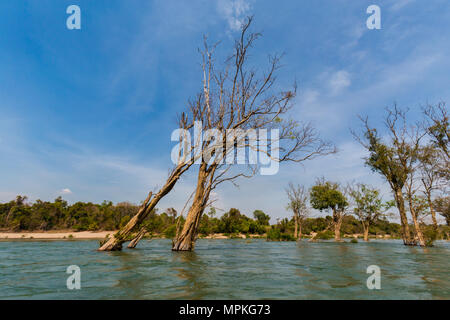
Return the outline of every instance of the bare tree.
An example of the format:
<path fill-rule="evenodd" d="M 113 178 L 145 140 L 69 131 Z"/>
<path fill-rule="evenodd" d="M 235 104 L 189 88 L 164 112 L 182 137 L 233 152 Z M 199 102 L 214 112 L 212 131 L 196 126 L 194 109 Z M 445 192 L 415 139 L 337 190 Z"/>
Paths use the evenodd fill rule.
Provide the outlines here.
<path fill-rule="evenodd" d="M 334 152 L 335 148 L 332 144 L 321 140 L 311 124 L 302 124 L 289 119 L 283 119 L 293 106 L 293 100 L 296 94 L 296 87 L 290 90 L 275 92 L 275 74 L 280 66 L 280 56 L 270 57 L 268 71 L 261 76 L 248 65 L 249 52 L 255 41 L 260 37 L 260 33 L 249 33 L 248 30 L 252 22 L 251 16 L 242 26 L 240 37 L 236 40 L 232 56 L 227 60 L 222 70 L 217 69 L 213 58 L 214 46 L 210 49 L 206 42 L 202 53 L 203 61 L 203 88 L 198 97 L 206 108 L 202 121 L 203 129 L 215 137 L 203 140 L 202 157 L 198 173 L 196 190 L 183 229 L 178 232 L 171 250 L 180 251 L 192 250 L 202 214 L 208 203 L 211 191 L 224 182 L 230 182 L 234 184 L 236 179 L 240 177 L 250 178 L 257 173 L 260 166 L 251 159 L 250 152 L 262 154 L 269 160 L 278 163 L 288 161 L 300 162 Z M 267 141 L 267 137 L 256 137 L 257 130 L 273 130 L 279 130 L 279 136 Z M 239 167 L 227 160 L 239 159 L 239 151 L 249 151 L 248 159 L 244 156 L 241 160 L 247 160 L 247 165 Z"/>
<path fill-rule="evenodd" d="M 295 185 L 291 182 L 286 190 L 287 195 L 289 200 L 288 209 L 293 211 L 294 215 L 294 238 L 298 240 L 302 238 L 302 228 L 304 221 L 308 215 L 309 211 L 308 204 L 308 192 L 303 186 L 299 185 Z"/>

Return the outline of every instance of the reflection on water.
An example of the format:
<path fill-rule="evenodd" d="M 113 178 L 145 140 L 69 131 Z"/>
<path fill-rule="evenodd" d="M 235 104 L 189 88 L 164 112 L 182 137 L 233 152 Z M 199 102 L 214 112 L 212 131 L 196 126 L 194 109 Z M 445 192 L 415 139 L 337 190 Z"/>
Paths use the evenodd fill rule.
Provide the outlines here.
<path fill-rule="evenodd" d="M 31 241 L 0 242 L 0 299 L 7 299 L 450 299 L 450 243 L 440 241 L 435 247 L 427 249 L 403 246 L 400 241 L 373 241 L 369 243 L 299 242 L 267 242 L 263 240 L 198 240 L 195 252 L 172 252 L 170 240 L 142 241 L 137 249 L 120 252 L 96 252 L 98 241 Z M 81 290 L 67 290 L 66 285 L 66 267 L 74 264 L 81 268 Z M 381 290 L 369 290 L 366 286 L 367 275 L 366 270 L 369 265 L 378 265 L 381 269 Z"/>

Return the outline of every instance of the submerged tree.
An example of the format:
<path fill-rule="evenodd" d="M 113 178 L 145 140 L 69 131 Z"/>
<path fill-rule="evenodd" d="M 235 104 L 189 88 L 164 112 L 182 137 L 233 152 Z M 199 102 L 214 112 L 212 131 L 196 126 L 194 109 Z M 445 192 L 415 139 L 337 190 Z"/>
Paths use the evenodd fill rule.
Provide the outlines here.
<path fill-rule="evenodd" d="M 98 250 L 101 251 L 108 251 L 121 250 L 124 242 L 132 240 L 132 234 L 141 227 L 140 226 L 146 218 L 155 208 L 159 201 L 170 192 L 183 174 L 199 159 L 199 155 L 192 151 L 200 145 L 197 139 L 191 144 L 190 137 L 190 133 L 194 128 L 195 124 L 203 119 L 207 109 L 200 98 L 199 100 L 189 101 L 189 112 L 183 112 L 180 117 L 179 122 L 179 129 L 174 131 L 171 138 L 179 139 L 180 142 L 176 154 L 172 154 L 173 160 L 176 164 L 170 171 L 167 179 L 164 184 L 156 193 L 150 192 L 141 205 L 136 215 L 131 218 L 129 222 L 110 238 L 105 239 Z"/>
<path fill-rule="evenodd" d="M 365 184 L 357 184 L 354 186 L 349 186 L 349 194 L 354 202 L 354 206 L 353 211 L 360 221 L 363 227 L 364 237 L 364 241 L 369 241 L 368 234 L 369 236 L 369 227 L 381 217 L 383 213 L 384 206 L 378 189 L 369 186 Z"/>
<path fill-rule="evenodd" d="M 293 211 L 294 215 L 294 239 L 301 239 L 302 235 L 302 228 L 304 221 L 307 217 L 309 212 L 307 204 L 308 200 L 308 194 L 304 187 L 299 185 L 295 186 L 293 183 L 289 183 L 289 185 L 286 191 L 289 201 L 287 208 Z"/>
<path fill-rule="evenodd" d="M 331 210 L 333 215 L 333 221 L 334 233 L 335 241 L 341 241 L 340 233 L 342 222 L 348 203 L 346 198 L 344 194 L 340 189 L 339 184 L 323 180 L 325 179 L 320 179 L 316 181 L 316 185 L 311 188 L 310 193 L 310 202 L 313 208 L 321 211 L 326 210 Z"/>
<path fill-rule="evenodd" d="M 235 44 L 232 56 L 227 60 L 223 69 L 217 68 L 213 57 L 214 47 L 210 50 L 206 42 L 203 54 L 203 91 L 197 96 L 206 109 L 202 119 L 203 130 L 207 132 L 207 138 L 203 141 L 201 150 L 202 156 L 199 165 L 196 190 L 182 230 L 178 232 L 171 250 L 180 251 L 192 250 L 197 235 L 199 223 L 204 210 L 208 205 L 211 192 L 223 182 L 233 182 L 240 177 L 250 178 L 259 171 L 266 172 L 275 168 L 261 168 L 256 161 L 256 154 L 259 154 L 259 160 L 265 164 L 277 164 L 287 161 L 299 162 L 336 151 L 333 145 L 320 139 L 315 129 L 309 123 L 301 124 L 295 121 L 283 118 L 293 106 L 293 101 L 296 94 L 296 88 L 284 91 L 275 90 L 276 72 L 280 66 L 280 56 L 270 57 L 268 72 L 261 75 L 249 65 L 249 51 L 261 34 L 248 32 L 253 18 L 249 18 L 242 26 L 241 33 Z M 269 141 L 267 133 L 270 129 L 271 135 Z M 235 165 L 236 162 L 242 166 Z"/>
<path fill-rule="evenodd" d="M 411 237 L 406 213 L 404 196 L 403 191 L 418 159 L 418 154 L 420 147 L 420 141 L 423 135 L 416 126 L 409 127 L 406 121 L 406 112 L 395 106 L 391 109 L 387 108 L 384 124 L 388 132 L 388 136 L 389 142 L 383 142 L 379 135 L 378 130 L 370 126 L 367 118 L 360 118 L 363 123 L 363 133 L 362 137 L 354 133 L 354 136 L 369 153 L 369 156 L 365 158 L 365 162 L 373 171 L 381 174 L 389 184 L 392 190 L 397 208 L 399 212 L 402 229 L 402 237 L 405 245 L 414 245 L 415 243 Z"/>

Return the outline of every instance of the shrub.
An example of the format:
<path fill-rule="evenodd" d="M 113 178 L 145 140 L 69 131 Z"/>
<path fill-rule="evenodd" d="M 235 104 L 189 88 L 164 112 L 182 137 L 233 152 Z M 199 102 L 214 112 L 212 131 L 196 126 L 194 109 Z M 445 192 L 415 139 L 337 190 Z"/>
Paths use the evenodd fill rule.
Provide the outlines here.
<path fill-rule="evenodd" d="M 319 232 L 315 238 L 318 239 L 325 240 L 329 240 L 334 238 L 334 233 L 330 230 L 326 230 L 328 231 Z"/>
<path fill-rule="evenodd" d="M 165 237 L 168 238 L 174 238 L 176 234 L 176 225 L 172 225 L 168 227 L 167 227 L 164 232 Z"/>

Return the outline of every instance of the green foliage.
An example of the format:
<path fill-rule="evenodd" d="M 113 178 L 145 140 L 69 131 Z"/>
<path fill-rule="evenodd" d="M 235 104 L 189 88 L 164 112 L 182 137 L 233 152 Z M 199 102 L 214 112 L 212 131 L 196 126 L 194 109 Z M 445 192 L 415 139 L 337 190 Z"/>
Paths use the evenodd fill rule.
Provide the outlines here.
<path fill-rule="evenodd" d="M 267 240 L 272 241 L 293 241 L 297 240 L 292 236 L 292 234 L 284 232 L 281 232 L 280 228 L 275 227 L 277 226 L 272 226 L 272 227 L 267 233 Z"/>
<path fill-rule="evenodd" d="M 270 218 L 271 217 L 263 212 L 264 211 L 259 210 L 255 210 L 253 213 L 254 218 L 257 222 L 258 223 L 263 226 L 268 226 L 269 224 Z"/>
<path fill-rule="evenodd" d="M 321 182 L 311 188 L 310 195 L 310 202 L 313 208 L 321 211 L 326 210 L 343 210 L 348 204 L 347 200 L 343 194 L 339 189 L 339 185 L 328 181 L 324 182 Z"/>
<path fill-rule="evenodd" d="M 316 236 L 315 239 L 325 240 L 329 240 L 334 238 L 334 233 L 330 230 L 328 230 L 326 231 L 319 232 Z"/>
<path fill-rule="evenodd" d="M 352 243 L 358 243 L 358 240 L 355 238 L 354 238 L 349 242 Z"/>
<path fill-rule="evenodd" d="M 112 230 L 117 229 L 125 224 L 137 212 L 138 207 L 128 203 L 121 203 L 114 205 L 110 202 L 105 202 L 98 204 L 78 202 L 70 205 L 60 197 L 51 202 L 38 200 L 33 203 L 28 203 L 26 197 L 18 196 L 16 199 L 7 203 L 0 204 L 0 228 L 16 231 L 23 230 L 33 231 L 34 230 L 43 230 L 72 229 L 78 231 Z"/>
<path fill-rule="evenodd" d="M 380 194 L 379 190 L 371 187 L 365 184 L 359 184 L 350 191 L 350 196 L 352 197 L 355 204 L 354 213 L 362 222 L 366 222 L 370 223 L 374 221 L 380 217 L 384 208 L 387 206 L 383 204 Z"/>
<path fill-rule="evenodd" d="M 176 224 L 172 225 L 168 227 L 164 230 L 164 234 L 166 238 L 174 238 L 176 234 L 176 225 L 174 225 Z"/>

